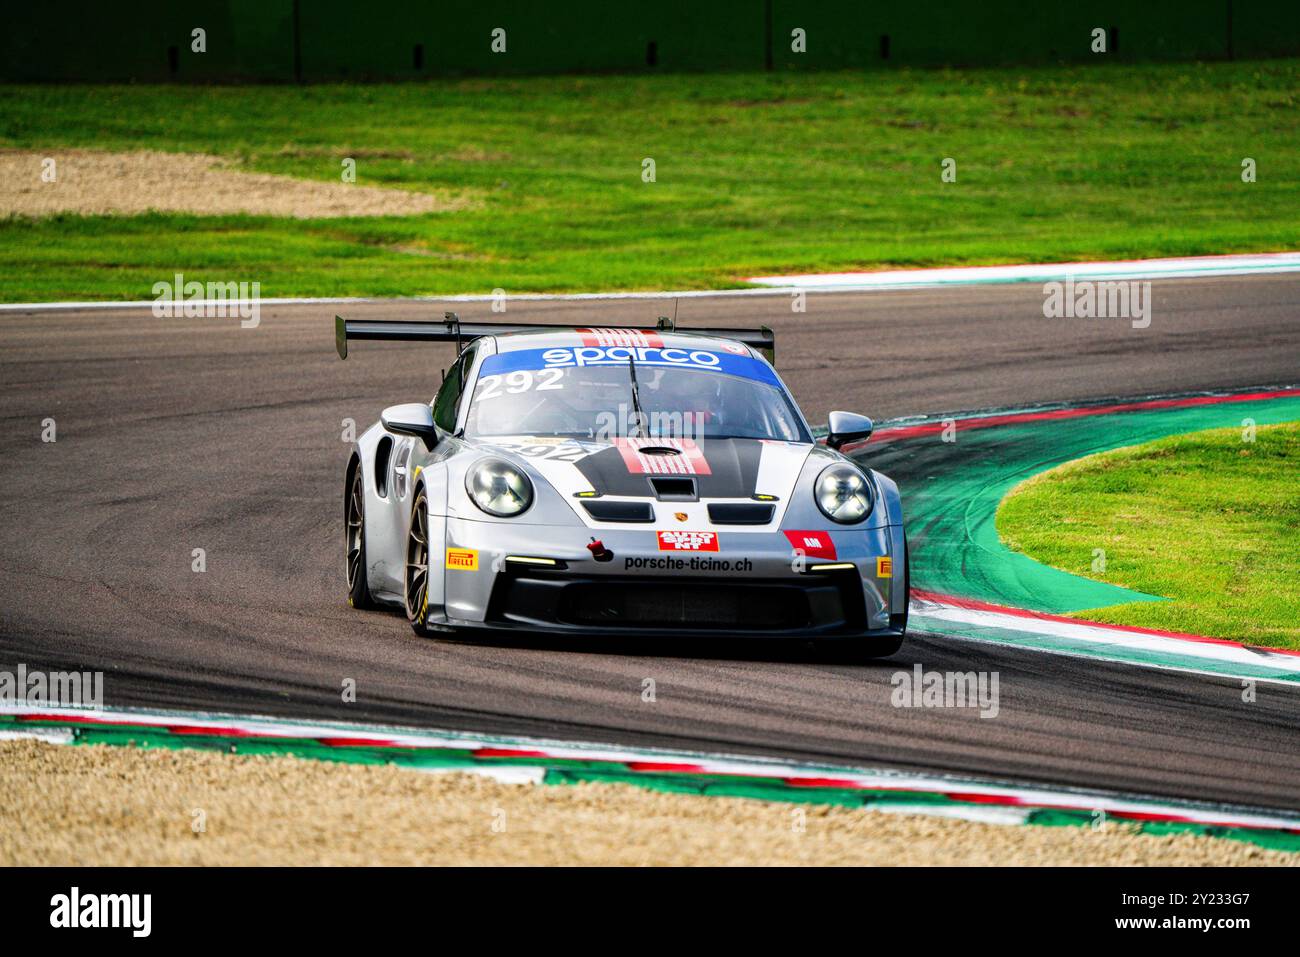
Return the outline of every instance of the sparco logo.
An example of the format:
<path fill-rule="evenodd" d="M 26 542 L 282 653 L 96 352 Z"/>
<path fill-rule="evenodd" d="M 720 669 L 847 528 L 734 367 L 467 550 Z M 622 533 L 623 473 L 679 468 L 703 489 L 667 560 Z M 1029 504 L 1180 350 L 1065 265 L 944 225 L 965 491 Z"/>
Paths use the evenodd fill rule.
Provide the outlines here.
<path fill-rule="evenodd" d="M 589 346 L 570 348 L 556 348 L 545 350 L 541 356 L 548 367 L 556 367 L 600 365 L 627 365 L 630 359 L 641 365 L 679 366 L 715 369 L 720 363 L 719 355 L 706 351 L 670 348 L 603 347 Z"/>
<path fill-rule="evenodd" d="M 151 930 L 151 894 L 81 894 L 78 887 L 74 886 L 69 894 L 58 894 L 51 898 L 50 925 L 55 928 L 130 928 L 134 937 L 149 937 Z"/>

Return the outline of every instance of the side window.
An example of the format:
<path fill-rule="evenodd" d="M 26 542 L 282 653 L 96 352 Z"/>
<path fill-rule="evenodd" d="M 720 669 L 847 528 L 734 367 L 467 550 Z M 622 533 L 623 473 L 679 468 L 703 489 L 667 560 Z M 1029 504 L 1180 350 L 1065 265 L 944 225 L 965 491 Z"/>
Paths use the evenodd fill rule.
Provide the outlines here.
<path fill-rule="evenodd" d="M 472 361 L 473 349 L 467 349 L 449 370 L 435 400 L 433 414 L 435 425 L 447 432 L 453 432 L 455 428 L 458 401 L 461 395 L 463 379 Z"/>

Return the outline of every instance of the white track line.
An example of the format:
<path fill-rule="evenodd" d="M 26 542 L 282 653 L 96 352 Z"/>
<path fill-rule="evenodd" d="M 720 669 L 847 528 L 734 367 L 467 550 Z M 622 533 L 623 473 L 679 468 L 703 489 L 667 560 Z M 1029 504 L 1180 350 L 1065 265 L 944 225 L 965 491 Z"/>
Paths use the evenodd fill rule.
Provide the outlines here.
<path fill-rule="evenodd" d="M 335 297 L 262 298 L 255 301 L 261 306 L 298 305 L 340 305 L 402 302 L 455 303 L 491 302 L 504 298 L 506 302 L 614 300 L 655 300 L 786 295 L 801 291 L 844 292 L 926 288 L 942 286 L 1062 280 L 1069 276 L 1077 279 L 1166 279 L 1295 272 L 1300 270 L 1300 252 L 1083 263 L 1031 264 L 755 277 L 746 280 L 759 288 L 704 290 L 572 293 L 564 294 L 468 294 L 395 298 Z M 150 308 L 155 304 L 151 301 L 103 301 L 0 304 L 0 312 L 15 312 Z M 182 300 L 186 305 L 235 308 L 252 304 L 252 300 Z"/>
<path fill-rule="evenodd" d="M 262 307 L 286 305 L 339 305 L 417 303 L 477 303 L 501 300 L 508 302 L 612 300 L 667 300 L 681 298 L 740 297 L 790 295 L 796 289 L 752 288 L 663 292 L 614 292 L 555 294 L 511 294 L 501 297 L 485 294 L 473 294 L 387 298 L 346 297 L 342 298 L 262 298 L 255 301 Z M 0 304 L 0 312 L 98 310 L 152 308 L 156 303 L 150 301 L 103 301 Z M 252 304 L 251 300 L 232 299 L 222 300 L 176 300 L 176 305 L 203 307 L 225 306 L 231 309 Z"/>
<path fill-rule="evenodd" d="M 912 610 L 921 619 L 1026 634 L 1042 640 L 1034 649 L 1080 657 L 1099 657 L 1126 664 L 1183 671 L 1218 677 L 1239 678 L 1246 677 L 1265 682 L 1279 682 L 1295 687 L 1300 677 L 1300 656 L 1231 643 L 1203 642 L 1084 621 L 1070 622 L 965 607 L 926 600 L 913 600 Z M 951 637 L 989 640 L 1006 645 L 1007 641 L 959 631 L 944 632 Z M 1139 660 L 1142 656 L 1159 657 L 1161 661 Z M 1261 669 L 1272 671 L 1274 675 L 1260 674 Z"/>
<path fill-rule="evenodd" d="M 919 288 L 952 285 L 1061 281 L 1069 277 L 1079 280 L 1119 280 L 1187 278 L 1295 272 L 1300 271 L 1300 251 L 1262 254 L 1212 256 L 1108 262 L 1095 262 L 966 267 L 750 277 L 747 281 L 761 285 L 815 291 L 863 291 Z"/>

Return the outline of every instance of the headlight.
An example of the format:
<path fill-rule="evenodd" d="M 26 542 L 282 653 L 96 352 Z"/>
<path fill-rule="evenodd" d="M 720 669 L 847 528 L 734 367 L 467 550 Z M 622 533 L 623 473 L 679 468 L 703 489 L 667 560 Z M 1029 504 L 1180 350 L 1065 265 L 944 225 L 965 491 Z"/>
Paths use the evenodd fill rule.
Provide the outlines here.
<path fill-rule="evenodd" d="M 815 483 L 814 492 L 818 507 L 832 521 L 842 524 L 853 524 L 861 521 L 869 515 L 873 506 L 873 493 L 870 483 L 860 470 L 846 464 L 835 464 L 823 470 Z"/>
<path fill-rule="evenodd" d="M 499 517 L 510 517 L 522 513 L 530 506 L 533 496 L 533 488 L 527 476 L 516 467 L 501 459 L 489 458 L 472 465 L 466 476 L 466 489 L 470 497 L 479 508 L 488 514 Z"/>

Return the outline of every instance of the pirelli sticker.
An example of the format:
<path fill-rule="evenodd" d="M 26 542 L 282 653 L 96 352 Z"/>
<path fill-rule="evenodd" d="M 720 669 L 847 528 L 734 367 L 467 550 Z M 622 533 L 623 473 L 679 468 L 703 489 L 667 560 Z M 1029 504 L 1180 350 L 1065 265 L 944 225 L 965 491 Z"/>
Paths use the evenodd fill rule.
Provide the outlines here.
<path fill-rule="evenodd" d="M 457 570 L 478 571 L 478 550 L 447 548 L 445 563 L 448 570 Z"/>
<path fill-rule="evenodd" d="M 892 578 L 892 557 L 881 556 L 876 558 L 876 577 L 881 578 Z"/>

